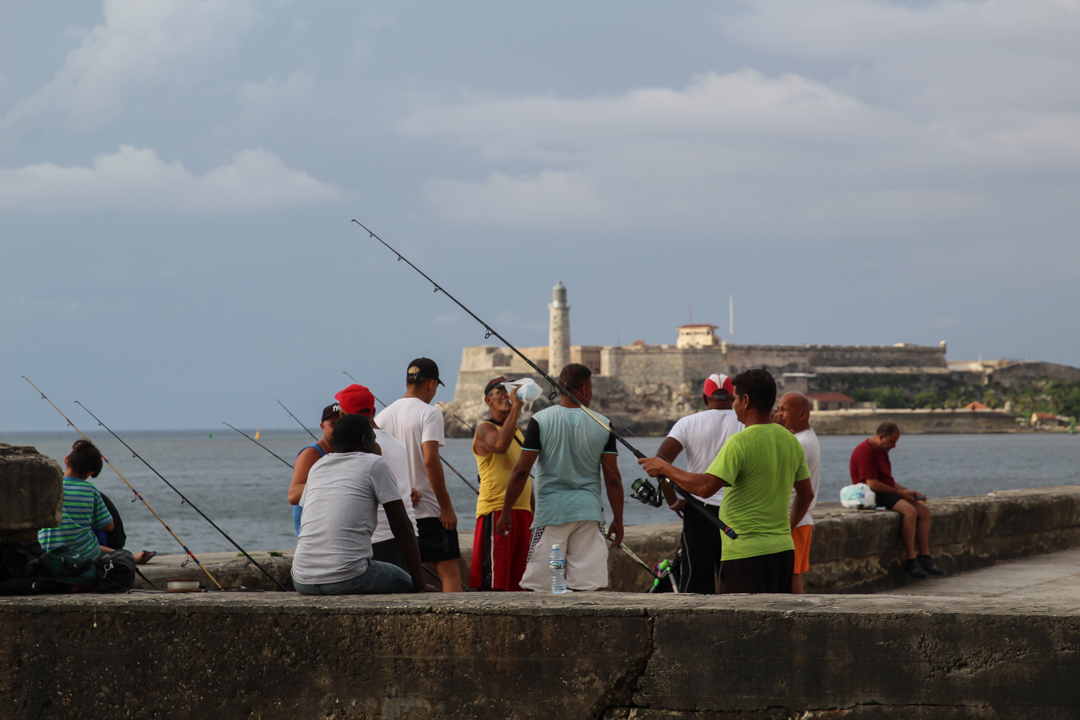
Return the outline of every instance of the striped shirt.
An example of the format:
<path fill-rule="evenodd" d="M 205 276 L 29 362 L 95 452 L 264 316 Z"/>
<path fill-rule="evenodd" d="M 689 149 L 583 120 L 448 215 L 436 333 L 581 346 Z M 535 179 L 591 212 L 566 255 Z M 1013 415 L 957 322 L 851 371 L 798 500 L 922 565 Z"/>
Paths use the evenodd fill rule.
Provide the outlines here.
<path fill-rule="evenodd" d="M 61 546 L 66 546 L 73 552 L 84 554 L 88 557 L 95 558 L 100 554 L 99 543 L 94 529 L 105 527 L 114 521 L 106 507 L 97 488 L 88 481 L 76 477 L 64 476 L 63 518 L 60 527 L 39 530 L 38 539 L 44 550 L 48 551 Z"/>

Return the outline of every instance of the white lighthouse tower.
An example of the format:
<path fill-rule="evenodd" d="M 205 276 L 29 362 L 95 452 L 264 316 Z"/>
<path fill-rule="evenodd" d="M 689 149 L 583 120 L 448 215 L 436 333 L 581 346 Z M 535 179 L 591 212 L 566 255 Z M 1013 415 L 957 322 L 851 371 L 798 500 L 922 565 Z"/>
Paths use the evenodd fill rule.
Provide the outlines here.
<path fill-rule="evenodd" d="M 549 340 L 549 355 L 548 372 L 557 378 L 563 367 L 570 363 L 570 328 L 569 313 L 570 307 L 567 303 L 567 290 L 560 280 L 553 288 L 553 302 L 549 305 L 550 313 Z"/>

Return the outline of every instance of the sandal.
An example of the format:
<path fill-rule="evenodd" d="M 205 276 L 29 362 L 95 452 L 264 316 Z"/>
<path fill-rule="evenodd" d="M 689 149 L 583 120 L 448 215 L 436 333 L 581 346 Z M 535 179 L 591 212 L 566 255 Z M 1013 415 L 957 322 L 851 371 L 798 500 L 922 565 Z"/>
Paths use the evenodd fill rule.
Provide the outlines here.
<path fill-rule="evenodd" d="M 143 550 L 140 554 L 144 557 L 141 561 L 137 559 L 135 563 L 145 565 L 154 557 L 158 554 L 156 551 L 151 551 Z"/>

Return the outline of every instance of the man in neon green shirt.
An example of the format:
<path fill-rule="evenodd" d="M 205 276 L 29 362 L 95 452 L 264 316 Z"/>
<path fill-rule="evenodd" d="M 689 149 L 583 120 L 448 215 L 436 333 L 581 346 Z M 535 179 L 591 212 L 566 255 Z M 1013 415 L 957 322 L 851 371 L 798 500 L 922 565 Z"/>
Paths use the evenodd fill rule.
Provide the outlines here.
<path fill-rule="evenodd" d="M 772 422 L 772 409 L 776 399 L 776 383 L 765 370 L 753 369 L 734 377 L 735 399 L 732 408 L 746 429 L 730 438 L 704 473 L 689 473 L 655 457 L 638 461 L 650 476 L 664 475 L 681 487 L 699 496 L 708 496 L 726 486 L 718 516 L 739 534 L 737 540 L 722 535 L 722 561 L 717 586 L 717 593 L 791 593 L 795 551 L 790 532 L 802 520 L 814 496 L 809 471 L 801 444 L 783 427 Z M 789 513 L 788 506 L 793 488 L 797 496 Z"/>

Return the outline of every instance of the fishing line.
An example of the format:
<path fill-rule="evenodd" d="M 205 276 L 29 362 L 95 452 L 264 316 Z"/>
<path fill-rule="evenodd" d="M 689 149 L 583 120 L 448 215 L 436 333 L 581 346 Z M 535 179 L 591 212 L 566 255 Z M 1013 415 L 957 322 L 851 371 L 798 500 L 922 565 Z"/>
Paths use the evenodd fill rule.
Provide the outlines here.
<path fill-rule="evenodd" d="M 223 422 L 223 424 L 229 427 L 253 442 L 262 448 L 292 469 L 293 465 L 279 456 L 271 450 L 254 438 L 253 438 L 227 422 Z"/>
<path fill-rule="evenodd" d="M 479 495 L 479 490 L 470 483 L 440 452 L 439 457 L 442 462 L 472 490 L 475 494 Z M 385 409 L 387 405 L 375 396 L 372 393 L 372 397 Z M 353 380 L 353 382 L 359 385 L 360 383 L 346 371 L 342 371 L 346 376 Z"/>
<path fill-rule="evenodd" d="M 622 436 L 607 425 L 588 408 L 572 393 L 508 341 L 500 334 L 410 261 L 369 229 L 354 218 L 353 221 L 394 254 L 399 261 L 403 261 L 433 285 L 435 293 L 441 292 L 485 328 L 485 339 L 494 336 L 523 360 L 556 389 L 572 401 L 602 427 L 609 432 L 638 459 L 648 459 L 645 455 L 633 446 Z M 734 539 L 738 537 L 737 533 L 721 520 L 717 514 L 709 512 L 703 503 L 687 491 L 662 475 L 657 475 L 656 480 L 661 483 L 669 483 L 680 496 L 690 505 L 728 536 Z M 657 491 L 645 480 L 637 480 L 633 485 L 636 494 L 648 490 Z"/>
<path fill-rule="evenodd" d="M 276 402 L 307 432 L 317 443 L 319 440 L 319 438 L 315 436 L 307 426 L 296 417 L 281 401 L 274 397 L 275 402 Z"/>
<path fill-rule="evenodd" d="M 179 537 L 174 533 L 170 527 L 134 487 L 103 454 L 102 459 L 132 491 L 138 500 L 142 501 L 145 506 L 180 545 L 189 557 L 214 583 L 221 590 L 222 586 L 214 577 L 207 568 L 203 567 L 200 561 Z M 22 376 L 41 396 L 45 400 L 55 409 L 80 436 L 89 442 L 90 440 L 44 393 L 25 376 Z"/>
<path fill-rule="evenodd" d="M 283 592 L 288 590 L 240 546 L 223 530 L 208 517 L 177 488 L 162 475 L 129 445 L 80 402 L 75 403 L 81 407 L 97 421 L 100 426 L 104 428 L 148 468 L 180 496 L 183 502 L 191 507 L 266 576 Z"/>

